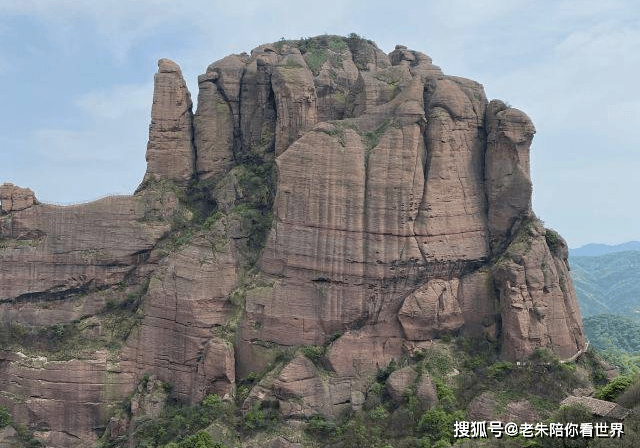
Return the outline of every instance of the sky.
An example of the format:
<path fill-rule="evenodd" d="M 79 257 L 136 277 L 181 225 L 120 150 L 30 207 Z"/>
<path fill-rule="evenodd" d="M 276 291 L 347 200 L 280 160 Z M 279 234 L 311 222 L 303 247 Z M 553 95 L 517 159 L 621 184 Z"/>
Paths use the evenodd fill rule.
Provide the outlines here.
<path fill-rule="evenodd" d="M 348 35 L 353 32 L 374 41 L 388 54 L 398 43 L 430 55 L 446 74 L 466 77 L 482 83 L 489 99 L 497 98 L 529 114 L 537 130 L 531 150 L 534 212 L 550 227 L 560 232 L 572 248 L 594 242 L 611 244 L 640 239 L 640 142 L 640 91 L 637 87 L 640 59 L 640 4 L 635 0 L 519 0 L 375 1 L 325 0 L 321 2 L 240 0 L 233 1 L 117 0 L 0 0 L 0 181 L 31 188 L 42 202 L 69 204 L 93 200 L 111 194 L 133 193 L 145 173 L 145 155 L 154 79 L 158 58 L 167 57 L 179 63 L 195 103 L 197 96 L 197 77 L 209 64 L 229 54 L 247 52 L 263 43 L 326 34 Z"/>

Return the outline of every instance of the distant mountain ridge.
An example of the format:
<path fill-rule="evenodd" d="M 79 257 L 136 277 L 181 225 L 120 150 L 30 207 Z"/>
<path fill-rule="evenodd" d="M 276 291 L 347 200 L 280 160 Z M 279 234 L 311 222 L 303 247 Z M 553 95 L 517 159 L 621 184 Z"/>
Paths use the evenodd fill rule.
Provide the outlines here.
<path fill-rule="evenodd" d="M 640 276 L 640 251 L 631 250 L 631 251 L 618 252 L 597 256 L 571 256 L 569 260 L 574 284 L 583 318 L 598 314 L 614 314 L 628 316 L 640 322 L 640 284 L 638 280 Z"/>
<path fill-rule="evenodd" d="M 571 256 L 598 256 L 613 253 L 633 250 L 640 251 L 640 241 L 631 241 L 615 245 L 611 245 L 595 243 L 591 243 L 575 249 L 570 249 L 569 252 Z"/>
<path fill-rule="evenodd" d="M 585 332 L 591 344 L 600 351 L 604 351 L 613 347 L 625 353 L 632 354 L 640 353 L 640 323 L 628 317 L 611 314 L 600 314 L 584 318 L 584 324 Z"/>
<path fill-rule="evenodd" d="M 599 314 L 584 318 L 584 326 L 586 335 L 589 341 L 604 357 L 608 362 L 620 370 L 621 373 L 638 372 L 640 365 L 640 324 L 638 321 L 626 316 L 610 314 Z"/>

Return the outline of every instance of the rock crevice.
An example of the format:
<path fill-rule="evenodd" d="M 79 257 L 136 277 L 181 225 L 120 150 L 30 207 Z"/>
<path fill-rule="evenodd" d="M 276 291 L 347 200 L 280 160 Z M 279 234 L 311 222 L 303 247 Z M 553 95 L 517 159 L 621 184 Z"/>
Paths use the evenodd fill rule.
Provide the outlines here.
<path fill-rule="evenodd" d="M 52 446 L 72 446 L 97 439 L 92 428 L 107 426 L 113 403 L 125 398 L 146 374 L 173 385 L 173 396 L 192 403 L 213 392 L 229 399 L 236 393 L 236 379 L 278 363 L 283 370 L 263 379 L 248 396 L 252 400 L 271 396 L 289 419 L 321 414 L 330 417 L 363 404 L 371 374 L 406 353 L 406 347 L 461 333 L 500 339 L 504 359 L 523 360 L 538 347 L 546 347 L 565 359 L 585 348 L 582 323 L 561 237 L 551 239 L 532 211 L 529 151 L 535 129 L 526 114 L 497 100 L 489 102 L 480 83 L 446 75 L 424 54 L 399 45 L 387 56 L 373 42 L 353 37 L 321 36 L 259 46 L 249 54 L 231 55 L 208 66 L 198 80 L 198 105 L 195 113 L 179 66 L 164 58 L 158 62 L 147 150 L 147 172 L 137 193 L 64 208 L 38 203 L 32 191 L 7 184 L 0 186 L 0 323 L 37 331 L 42 327 L 75 331 L 89 341 L 101 341 L 113 318 L 126 326 L 114 329 L 108 353 L 81 348 L 82 360 L 70 355 L 55 363 L 32 356 L 29 364 L 17 354 L 25 341 L 11 341 L 0 362 L 0 404 L 10 407 L 18 423 L 48 426 L 47 439 Z M 389 386 L 396 399 L 407 381 L 420 388 L 425 407 L 437 401 L 431 380 L 408 369 L 395 376 Z M 308 345 L 323 347 L 321 366 L 300 355 L 295 348 Z M 62 410 L 80 403 L 87 417 L 73 422 Z M 76 373 L 59 382 L 58 369 Z M 52 381 L 48 396 L 35 389 Z"/>

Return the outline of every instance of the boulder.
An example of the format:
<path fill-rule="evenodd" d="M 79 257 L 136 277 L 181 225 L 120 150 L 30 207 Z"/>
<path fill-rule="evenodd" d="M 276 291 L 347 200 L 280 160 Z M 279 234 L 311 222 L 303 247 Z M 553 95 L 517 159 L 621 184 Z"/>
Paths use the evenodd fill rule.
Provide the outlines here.
<path fill-rule="evenodd" d="M 400 404 L 404 399 L 404 395 L 407 390 L 414 385 L 417 375 L 415 371 L 412 367 L 408 366 L 403 368 L 402 368 L 395 371 L 390 374 L 387 380 L 387 390 L 395 404 Z"/>

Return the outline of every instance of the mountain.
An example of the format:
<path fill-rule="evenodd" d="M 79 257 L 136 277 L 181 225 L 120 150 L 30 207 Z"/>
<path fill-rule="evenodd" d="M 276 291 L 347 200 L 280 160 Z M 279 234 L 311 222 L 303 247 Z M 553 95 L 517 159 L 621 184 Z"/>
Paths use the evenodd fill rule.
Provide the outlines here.
<path fill-rule="evenodd" d="M 640 276 L 640 251 L 626 251 L 597 256 L 570 256 L 570 263 L 572 276 L 583 317 L 599 314 L 616 314 L 640 320 L 640 287 L 637 280 Z"/>
<path fill-rule="evenodd" d="M 193 114 L 191 97 L 178 65 L 164 58 L 158 61 L 146 156 L 147 171 L 136 193 L 69 207 L 40 204 L 31 190 L 7 184 L 0 187 L 0 405 L 50 446 L 178 446 L 213 446 L 212 432 L 232 446 L 301 447 L 309 432 L 328 438 L 343 434 L 357 446 L 380 446 L 383 437 L 423 439 L 424 444 L 451 439 L 452 423 L 467 414 L 475 420 L 537 418 L 584 382 L 557 360 L 574 360 L 587 349 L 580 312 L 568 269 L 566 242 L 556 233 L 545 228 L 532 212 L 529 150 L 535 130 L 528 116 L 498 100 L 488 101 L 480 83 L 444 74 L 425 54 L 399 46 L 387 56 L 371 41 L 354 36 L 327 36 L 268 44 L 215 62 L 198 79 L 198 108 Z M 264 440 L 258 430 L 277 425 L 286 436 Z M 586 372 L 596 364 L 589 353 L 579 361 Z M 195 432 L 209 424 L 218 425 L 207 433 Z M 515 362 L 528 359 L 535 363 L 516 368 Z"/>
<path fill-rule="evenodd" d="M 599 314 L 584 318 L 585 333 L 589 341 L 602 355 L 607 362 L 614 366 L 622 373 L 637 373 L 640 369 L 640 324 L 637 320 L 624 316 L 612 314 Z"/>
<path fill-rule="evenodd" d="M 592 243 L 583 246 L 579 248 L 569 250 L 570 256 L 597 256 L 611 253 L 629 251 L 633 250 L 640 251 L 640 241 L 631 241 L 629 242 L 623 243 L 616 245 L 611 245 Z"/>
<path fill-rule="evenodd" d="M 584 324 L 585 332 L 590 343 L 594 345 L 598 350 L 603 351 L 613 348 L 629 354 L 640 354 L 640 323 L 628 317 L 611 314 L 600 314 L 584 318 Z"/>

